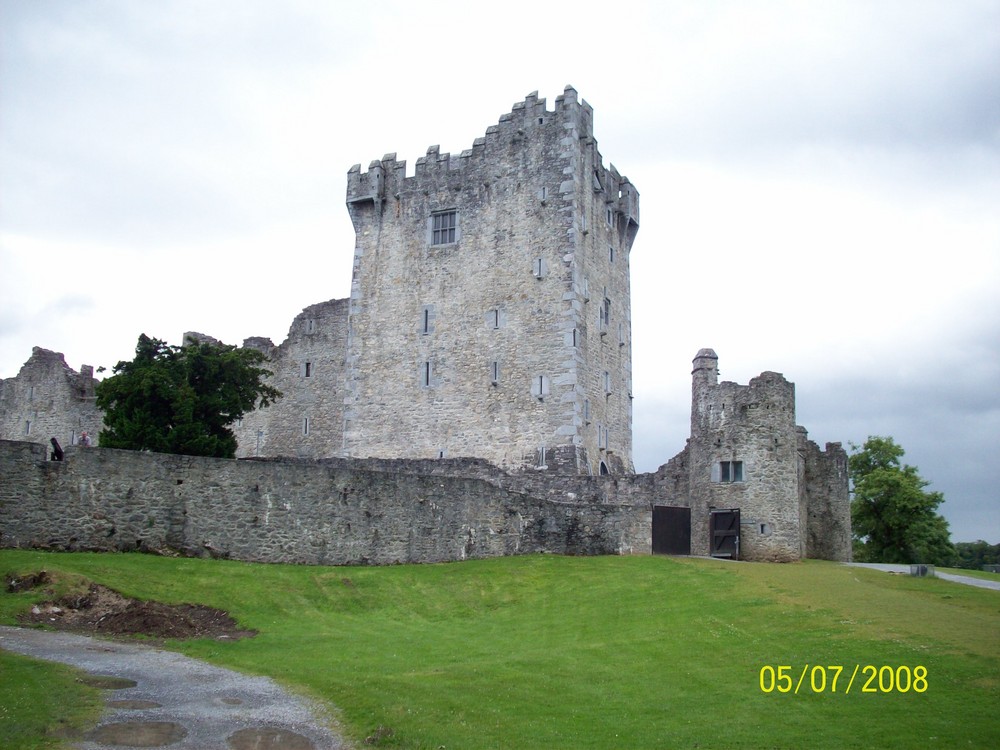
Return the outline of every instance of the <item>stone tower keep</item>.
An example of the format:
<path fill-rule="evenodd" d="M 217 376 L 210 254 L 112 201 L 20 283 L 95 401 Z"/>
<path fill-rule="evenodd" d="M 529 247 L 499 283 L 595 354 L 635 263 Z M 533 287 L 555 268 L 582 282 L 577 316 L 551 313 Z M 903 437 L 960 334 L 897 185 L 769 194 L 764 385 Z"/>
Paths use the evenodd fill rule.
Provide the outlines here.
<path fill-rule="evenodd" d="M 632 473 L 631 412 L 631 347 L 629 253 L 640 223 L 637 190 L 612 166 L 604 167 L 593 133 L 593 110 L 568 86 L 551 111 L 533 92 L 458 156 L 432 146 L 407 177 L 405 163 L 389 153 L 362 172 L 358 164 L 348 174 L 347 204 L 356 233 L 345 372 L 343 455 L 421 458 L 477 456 L 509 468 L 540 466 L 566 473 Z"/>

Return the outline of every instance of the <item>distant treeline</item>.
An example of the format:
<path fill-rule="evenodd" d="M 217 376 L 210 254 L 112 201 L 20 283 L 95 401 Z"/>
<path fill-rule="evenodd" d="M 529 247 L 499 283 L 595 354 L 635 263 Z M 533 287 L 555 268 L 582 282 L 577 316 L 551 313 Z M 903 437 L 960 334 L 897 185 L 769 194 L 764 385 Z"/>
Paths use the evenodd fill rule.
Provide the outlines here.
<path fill-rule="evenodd" d="M 991 545 L 982 539 L 974 542 L 959 542 L 954 544 L 955 554 L 953 566 L 959 568 L 980 570 L 985 565 L 995 565 L 1000 564 L 1000 544 Z"/>

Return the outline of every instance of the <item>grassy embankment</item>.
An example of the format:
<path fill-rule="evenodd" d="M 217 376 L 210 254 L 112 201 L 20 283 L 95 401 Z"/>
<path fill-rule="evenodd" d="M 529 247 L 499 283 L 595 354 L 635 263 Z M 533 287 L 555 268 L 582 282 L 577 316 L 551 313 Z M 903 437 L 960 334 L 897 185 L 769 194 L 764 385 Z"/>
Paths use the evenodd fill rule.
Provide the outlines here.
<path fill-rule="evenodd" d="M 60 554 L 2 551 L 0 571 L 61 571 L 80 574 L 135 597 L 221 606 L 260 635 L 240 642 L 172 642 L 170 647 L 217 664 L 271 677 L 336 707 L 345 729 L 358 741 L 382 725 L 394 731 L 381 746 L 407 748 L 939 748 L 1000 746 L 1000 592 L 817 562 L 788 565 L 741 564 L 657 557 L 568 558 L 539 556 L 438 565 L 373 568 L 318 568 L 122 555 Z M 866 665 L 910 668 L 926 667 L 927 685 L 910 679 L 909 691 L 863 692 Z M 810 666 L 797 692 L 761 691 L 761 667 L 787 665 L 793 682 Z M 0 621 L 8 622 L 35 594 L 0 594 Z M 811 671 L 812 666 L 844 667 L 833 693 L 833 670 Z M 862 668 L 846 693 L 855 664 Z"/>

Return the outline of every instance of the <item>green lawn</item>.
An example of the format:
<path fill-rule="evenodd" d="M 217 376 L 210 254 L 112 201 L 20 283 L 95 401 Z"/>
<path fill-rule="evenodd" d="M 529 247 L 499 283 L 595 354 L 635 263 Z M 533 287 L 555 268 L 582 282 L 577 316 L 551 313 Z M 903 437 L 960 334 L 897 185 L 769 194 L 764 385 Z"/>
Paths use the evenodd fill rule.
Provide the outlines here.
<path fill-rule="evenodd" d="M 126 555 L 62 554 L 0 550 L 0 571 L 60 571 L 80 574 L 133 596 L 222 607 L 260 635 L 240 642 L 174 642 L 170 647 L 220 665 L 271 676 L 338 709 L 337 716 L 358 743 L 382 725 L 394 731 L 379 746 L 407 748 L 992 748 L 1000 746 L 1000 592 L 819 562 L 775 565 L 657 557 L 578 558 L 535 556 L 437 565 L 354 568 L 303 567 Z M 926 668 L 927 683 L 914 682 L 907 692 L 863 692 L 868 664 L 906 677 L 918 666 Z M 797 694 L 761 691 L 761 667 L 787 666 L 793 682 L 809 667 Z M 13 614 L 37 597 L 0 593 L 0 621 L 11 623 Z M 833 693 L 831 669 L 811 671 L 813 666 L 845 668 Z M 822 693 L 809 688 L 826 673 L 829 681 Z M 856 664 L 860 669 L 848 695 L 845 689 Z"/>

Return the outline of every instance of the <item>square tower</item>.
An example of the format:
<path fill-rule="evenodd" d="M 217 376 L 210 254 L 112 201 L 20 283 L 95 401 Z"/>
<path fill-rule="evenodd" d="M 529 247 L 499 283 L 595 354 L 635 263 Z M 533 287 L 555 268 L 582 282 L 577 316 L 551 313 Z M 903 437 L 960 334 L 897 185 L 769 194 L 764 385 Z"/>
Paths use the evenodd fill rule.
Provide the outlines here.
<path fill-rule="evenodd" d="M 639 193 L 612 165 L 605 169 L 593 135 L 593 110 L 568 86 L 550 112 L 534 92 L 457 157 L 432 146 L 407 177 L 405 164 L 390 153 L 362 172 L 358 164 L 348 174 L 347 205 L 356 233 L 345 368 L 344 455 L 355 457 L 479 457 L 509 469 L 540 467 L 567 473 L 632 473 L 629 255 L 639 224 Z"/>

